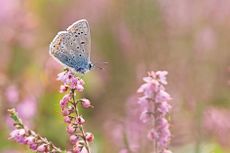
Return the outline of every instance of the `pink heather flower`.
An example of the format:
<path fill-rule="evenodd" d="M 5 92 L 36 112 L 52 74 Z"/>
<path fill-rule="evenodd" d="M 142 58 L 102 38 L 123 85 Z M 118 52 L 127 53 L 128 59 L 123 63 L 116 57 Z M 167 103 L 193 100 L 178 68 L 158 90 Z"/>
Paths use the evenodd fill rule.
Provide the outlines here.
<path fill-rule="evenodd" d="M 6 90 L 5 94 L 6 98 L 10 103 L 14 103 L 18 101 L 19 99 L 19 95 L 17 87 L 14 85 L 10 85 L 12 86 L 9 86 Z"/>
<path fill-rule="evenodd" d="M 26 144 L 31 145 L 35 142 L 35 137 L 34 136 L 30 136 L 25 139 L 26 143 Z"/>
<path fill-rule="evenodd" d="M 73 153 L 81 153 L 82 151 L 82 147 L 77 145 L 74 145 L 73 149 Z"/>
<path fill-rule="evenodd" d="M 172 151 L 166 149 L 164 150 L 163 151 L 162 153 L 172 153 Z"/>
<path fill-rule="evenodd" d="M 164 115 L 166 115 L 170 110 L 172 106 L 170 105 L 165 101 L 159 104 L 159 107 L 160 108 L 156 109 Z"/>
<path fill-rule="evenodd" d="M 145 123 L 151 120 L 153 116 L 152 112 L 147 111 L 143 111 L 140 116 L 140 120 L 144 123 Z"/>
<path fill-rule="evenodd" d="M 170 95 L 166 92 L 162 90 L 160 90 L 157 94 L 155 98 L 156 103 L 161 103 L 159 102 L 167 101 L 171 100 L 171 99 Z"/>
<path fill-rule="evenodd" d="M 30 149 L 35 150 L 37 150 L 38 144 L 34 143 L 33 143 L 29 145 Z"/>
<path fill-rule="evenodd" d="M 70 138 L 71 145 L 72 144 L 76 144 L 79 139 L 79 137 L 75 135 L 71 135 Z"/>
<path fill-rule="evenodd" d="M 47 145 L 46 144 L 42 144 L 38 146 L 37 149 L 38 152 L 47 152 Z"/>
<path fill-rule="evenodd" d="M 67 116 L 70 115 L 71 111 L 67 108 L 64 108 L 62 111 L 63 116 Z"/>
<path fill-rule="evenodd" d="M 12 138 L 13 139 L 19 137 L 24 136 L 26 132 L 25 129 L 17 129 L 13 130 L 10 134 L 10 140 Z"/>
<path fill-rule="evenodd" d="M 143 105 L 147 105 L 149 101 L 147 96 L 143 96 L 138 98 L 138 103 Z"/>
<path fill-rule="evenodd" d="M 66 117 L 65 115 L 64 120 L 66 123 L 71 123 L 71 117 L 67 116 Z"/>
<path fill-rule="evenodd" d="M 67 131 L 69 134 L 73 134 L 74 133 L 76 129 L 74 128 L 72 124 L 69 124 L 67 127 Z"/>
<path fill-rule="evenodd" d="M 64 84 L 66 82 L 68 78 L 67 73 L 68 72 L 64 71 L 60 73 L 57 75 L 57 80 L 59 80 L 63 82 Z"/>
<path fill-rule="evenodd" d="M 79 116 L 78 118 L 77 116 L 76 123 L 76 124 L 80 124 L 80 125 L 85 123 L 85 119 L 81 116 Z"/>
<path fill-rule="evenodd" d="M 61 93 L 63 93 L 67 91 L 68 90 L 68 86 L 64 85 L 61 85 L 59 91 Z"/>
<path fill-rule="evenodd" d="M 171 135 L 169 128 L 169 124 L 167 118 L 166 120 L 166 116 L 171 108 L 171 105 L 167 101 L 171 100 L 171 96 L 165 91 L 165 87 L 163 86 L 167 84 L 166 77 L 168 72 L 166 71 L 160 71 L 154 72 L 152 71 L 148 73 L 148 76 L 143 78 L 144 82 L 140 87 L 137 92 L 143 94 L 143 96 L 139 98 L 138 104 L 139 103 L 144 105 L 145 110 L 142 111 L 140 118 L 144 123 L 151 122 L 149 121 L 154 122 L 154 125 L 150 131 L 148 135 L 148 138 L 156 142 L 158 146 L 157 146 L 160 150 L 160 152 L 162 152 L 168 147 Z"/>
<path fill-rule="evenodd" d="M 21 101 L 17 107 L 18 113 L 25 119 L 31 119 L 36 114 L 37 108 L 37 103 L 36 98 L 32 96 L 30 96 L 26 97 L 22 102 Z"/>
<path fill-rule="evenodd" d="M 148 134 L 147 137 L 151 140 L 157 140 L 159 137 L 158 133 L 155 129 L 151 129 Z"/>
<path fill-rule="evenodd" d="M 157 71 L 156 74 L 157 79 L 158 78 L 160 83 L 164 85 L 168 84 L 167 83 L 166 78 L 166 75 L 169 73 L 166 71 Z"/>
<path fill-rule="evenodd" d="M 91 103 L 88 99 L 84 98 L 82 100 L 81 98 L 81 103 L 83 107 L 84 108 L 88 108 L 92 107 Z"/>
<path fill-rule="evenodd" d="M 88 132 L 85 134 L 85 138 L 88 142 L 92 142 L 94 139 L 94 135 L 92 133 Z"/>
<path fill-rule="evenodd" d="M 65 84 L 60 87 L 60 92 L 64 92 L 70 89 L 68 94 L 63 97 L 60 102 L 61 110 L 62 110 L 62 114 L 64 117 L 64 121 L 68 124 L 67 129 L 67 131 L 69 135 L 70 142 L 74 145 L 72 150 L 67 151 L 73 153 L 84 153 L 81 151 L 85 148 L 89 149 L 88 143 L 86 143 L 86 135 L 82 135 L 81 133 L 85 133 L 84 130 L 83 125 L 85 121 L 83 117 L 79 115 L 79 112 L 77 107 L 79 106 L 78 103 L 81 103 L 82 108 L 87 108 L 92 107 L 90 102 L 89 100 L 85 98 L 81 99 L 77 99 L 76 95 L 76 92 L 82 92 L 84 89 L 84 81 L 76 76 L 75 75 L 71 70 L 65 70 L 65 71 L 59 74 L 57 79 L 63 82 Z M 88 141 L 92 141 L 93 139 L 93 135 L 88 133 L 87 136 Z"/>
<path fill-rule="evenodd" d="M 60 101 L 61 108 L 64 109 L 64 107 L 66 107 L 68 103 L 71 99 L 71 95 L 70 94 L 66 94 Z"/>
<path fill-rule="evenodd" d="M 126 149 L 123 149 L 118 152 L 120 153 L 128 153 L 130 152 Z"/>

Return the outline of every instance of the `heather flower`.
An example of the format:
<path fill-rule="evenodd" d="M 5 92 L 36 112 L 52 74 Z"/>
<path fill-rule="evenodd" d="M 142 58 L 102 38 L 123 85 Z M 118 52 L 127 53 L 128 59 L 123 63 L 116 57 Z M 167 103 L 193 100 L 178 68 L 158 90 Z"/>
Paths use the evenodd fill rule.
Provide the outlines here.
<path fill-rule="evenodd" d="M 40 136 L 36 133 L 35 132 L 30 130 L 23 124 L 21 120 L 18 116 L 14 109 L 10 109 L 9 112 L 11 116 L 11 117 L 15 122 L 14 124 L 15 128 L 10 134 L 9 140 L 10 139 L 12 139 L 19 143 L 27 145 L 33 150 L 37 152 L 42 152 L 44 153 L 46 152 L 55 153 L 53 152 L 58 153 L 62 152 L 61 149 L 60 149 L 55 146 L 45 138 L 44 138 Z"/>
<path fill-rule="evenodd" d="M 91 104 L 91 103 L 88 99 L 84 98 L 80 100 L 83 107 L 84 108 L 88 108 L 93 107 Z"/>
<path fill-rule="evenodd" d="M 60 90 L 61 93 L 68 91 L 70 88 L 69 93 L 67 93 L 60 101 L 60 105 L 62 113 L 63 114 L 65 123 L 67 123 L 67 132 L 69 135 L 69 139 L 71 143 L 73 146 L 72 150 L 69 150 L 69 152 L 78 153 L 82 152 L 82 150 L 86 149 L 88 153 L 90 153 L 89 145 L 88 142 L 92 142 L 94 138 L 92 133 L 85 132 L 84 129 L 83 125 L 86 121 L 85 120 L 79 113 L 78 108 L 78 104 L 79 104 L 84 108 L 88 108 L 92 107 L 90 102 L 88 99 L 84 98 L 80 99 L 76 99 L 76 92 L 82 92 L 84 89 L 84 81 L 81 79 L 75 76 L 75 75 L 71 70 L 67 69 L 65 71 L 58 74 L 57 80 L 63 81 L 63 85 L 61 85 Z"/>
<path fill-rule="evenodd" d="M 85 137 L 88 142 L 92 142 L 94 139 L 94 135 L 92 133 L 88 132 L 85 134 Z"/>
<path fill-rule="evenodd" d="M 14 103 L 18 101 L 19 99 L 19 95 L 17 87 L 14 85 L 12 85 L 8 87 L 7 88 L 5 92 L 6 99 L 11 103 Z"/>
<path fill-rule="evenodd" d="M 152 71 L 148 73 L 148 76 L 143 78 L 144 82 L 137 91 L 139 93 L 143 95 L 139 98 L 139 99 L 138 103 L 143 105 L 144 103 L 144 109 L 140 115 L 140 119 L 145 123 L 151 123 L 153 122 L 154 124 L 149 132 L 147 136 L 150 140 L 154 141 L 157 145 L 157 147 L 155 146 L 156 153 L 160 153 L 171 152 L 167 149 L 170 141 L 171 135 L 169 128 L 169 124 L 167 118 L 167 116 L 172 106 L 168 103 L 170 99 L 171 101 L 171 96 L 165 91 L 165 87 L 163 86 L 167 84 L 166 77 L 168 72 L 166 71 L 158 71 L 156 72 Z"/>

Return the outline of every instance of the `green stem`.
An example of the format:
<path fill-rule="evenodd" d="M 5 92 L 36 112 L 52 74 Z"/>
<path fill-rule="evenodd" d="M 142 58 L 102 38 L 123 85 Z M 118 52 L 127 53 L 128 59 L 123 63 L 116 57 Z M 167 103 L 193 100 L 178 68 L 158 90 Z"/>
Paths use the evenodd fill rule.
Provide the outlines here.
<path fill-rule="evenodd" d="M 79 128 L 83 137 L 83 138 L 87 152 L 87 153 L 91 153 L 90 150 L 88 142 L 86 139 L 86 135 L 84 130 L 83 125 L 79 125 Z M 75 100 L 75 96 L 74 93 L 75 95 L 75 90 L 73 89 L 71 90 L 72 94 L 73 103 L 77 117 L 77 118 L 80 117 L 79 111 L 77 105 L 78 102 Z"/>

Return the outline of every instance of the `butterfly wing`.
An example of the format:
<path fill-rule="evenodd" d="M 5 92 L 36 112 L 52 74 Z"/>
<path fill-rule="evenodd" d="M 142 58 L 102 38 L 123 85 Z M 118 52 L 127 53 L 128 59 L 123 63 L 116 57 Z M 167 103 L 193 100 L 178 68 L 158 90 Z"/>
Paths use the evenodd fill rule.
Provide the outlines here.
<path fill-rule="evenodd" d="M 68 44 L 71 39 L 71 34 L 65 31 L 62 31 L 58 33 L 53 40 L 50 45 L 49 52 L 52 57 L 62 64 L 63 64 L 69 67 L 74 68 L 76 65 L 75 57 L 73 53 L 68 46 Z"/>
<path fill-rule="evenodd" d="M 71 35 L 72 34 L 71 48 L 75 53 L 76 54 L 81 54 L 82 56 L 82 58 L 84 58 L 89 62 L 90 62 L 90 58 L 91 44 L 91 40 L 89 24 L 88 24 L 87 20 L 83 19 L 74 23 L 67 28 L 67 33 L 68 31 Z"/>
<path fill-rule="evenodd" d="M 67 29 L 67 31 L 63 31 L 58 33 L 52 42 L 51 42 L 49 51 L 52 56 L 60 62 L 65 65 L 69 67 L 74 68 L 77 72 L 84 73 L 88 71 L 92 66 L 91 62 L 90 61 L 90 52 L 91 48 L 90 31 L 88 22 L 84 19 L 83 19 L 74 23 L 70 26 Z"/>

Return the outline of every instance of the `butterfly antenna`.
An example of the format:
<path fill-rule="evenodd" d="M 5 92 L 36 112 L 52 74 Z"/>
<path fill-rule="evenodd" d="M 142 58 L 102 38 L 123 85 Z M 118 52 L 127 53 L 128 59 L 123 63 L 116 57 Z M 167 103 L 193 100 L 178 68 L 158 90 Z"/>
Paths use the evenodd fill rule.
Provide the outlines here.
<path fill-rule="evenodd" d="M 94 67 L 100 70 L 104 70 L 104 68 L 99 66 L 95 64 L 94 63 Z"/>

